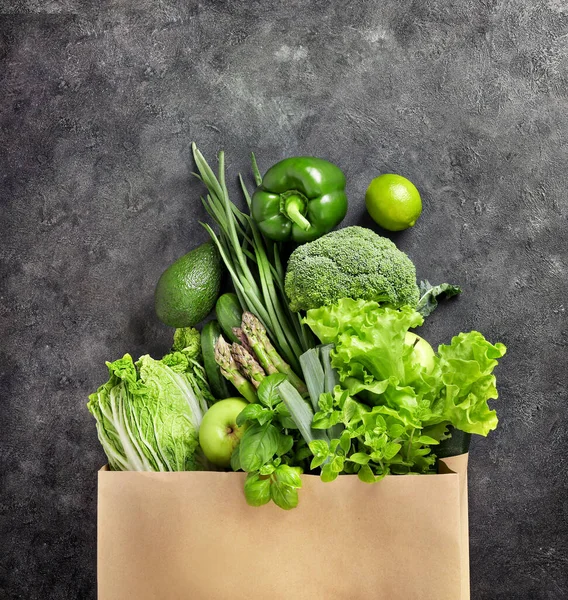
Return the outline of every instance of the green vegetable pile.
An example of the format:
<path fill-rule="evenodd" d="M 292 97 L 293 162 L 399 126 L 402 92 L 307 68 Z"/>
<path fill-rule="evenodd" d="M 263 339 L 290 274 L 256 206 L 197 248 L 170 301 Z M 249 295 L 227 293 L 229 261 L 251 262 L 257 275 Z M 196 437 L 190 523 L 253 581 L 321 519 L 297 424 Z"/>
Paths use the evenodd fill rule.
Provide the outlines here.
<path fill-rule="evenodd" d="M 230 469 L 247 473 L 244 490 L 248 504 L 256 507 L 272 501 L 285 510 L 298 505 L 303 473 L 317 475 L 329 482 L 341 475 L 356 475 L 362 482 L 376 482 L 388 475 L 436 473 L 438 456 L 467 452 L 470 434 L 486 436 L 498 425 L 497 415 L 487 402 L 498 397 L 494 370 L 506 350 L 502 343 L 491 344 L 479 331 L 460 333 L 436 350 L 415 332 L 438 305 L 438 300 L 461 294 L 460 286 L 416 281 L 415 264 L 393 242 L 362 226 L 332 230 L 346 215 L 345 177 L 337 166 L 321 159 L 306 157 L 288 158 L 275 165 L 262 178 L 253 155 L 253 173 L 257 187 L 252 196 L 239 176 L 246 207 L 244 211 L 230 199 L 225 177 L 224 155 L 220 151 L 218 173 L 214 172 L 194 144 L 193 151 L 199 178 L 207 189 L 202 201 L 214 225 L 203 224 L 213 241 L 192 250 L 165 270 L 156 287 L 156 312 L 165 325 L 174 326 L 172 349 L 158 361 L 146 355 L 135 361 L 129 355 L 108 364 L 109 380 L 89 397 L 88 408 L 95 418 L 99 437 L 112 470 L 171 471 Z M 233 289 L 219 295 L 223 267 L 228 273 Z M 214 308 L 216 317 L 195 328 Z M 297 243 L 288 253 L 286 243 Z"/>
<path fill-rule="evenodd" d="M 365 482 L 393 473 L 429 472 L 435 464 L 435 446 L 447 437 L 448 425 L 469 433 L 486 435 L 497 426 L 496 413 L 488 407 L 487 400 L 498 397 L 493 370 L 506 350 L 502 344 L 492 345 L 478 332 L 463 333 L 453 338 L 450 344 L 440 346 L 431 363 L 423 364 L 412 345 L 407 344 L 407 331 L 423 324 L 423 317 L 409 306 L 398 310 L 361 300 L 342 299 L 337 304 L 308 311 L 307 322 L 323 343 L 333 343 L 332 366 L 338 373 L 341 385 L 334 388 L 333 393 L 320 396 L 312 427 L 320 429 L 342 424 L 345 428 L 340 437 L 326 446 L 320 442 L 311 447 L 318 462 L 329 460 L 322 472 L 322 479 L 334 478 L 340 471 L 357 472 Z M 355 463 L 346 468 L 345 461 Z"/>

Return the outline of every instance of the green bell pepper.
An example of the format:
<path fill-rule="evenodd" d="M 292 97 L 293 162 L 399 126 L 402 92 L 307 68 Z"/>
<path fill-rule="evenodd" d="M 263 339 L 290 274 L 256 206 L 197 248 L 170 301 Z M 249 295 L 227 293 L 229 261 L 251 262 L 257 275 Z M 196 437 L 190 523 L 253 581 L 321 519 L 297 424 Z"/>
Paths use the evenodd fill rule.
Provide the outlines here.
<path fill-rule="evenodd" d="M 327 233 L 344 219 L 347 209 L 347 200 L 344 189 L 346 181 L 343 172 L 335 165 L 323 159 L 311 157 L 295 157 L 282 160 L 270 168 L 264 176 L 260 185 L 252 196 L 251 213 L 259 228 L 266 237 L 275 241 L 292 240 L 299 243 L 311 241 Z"/>

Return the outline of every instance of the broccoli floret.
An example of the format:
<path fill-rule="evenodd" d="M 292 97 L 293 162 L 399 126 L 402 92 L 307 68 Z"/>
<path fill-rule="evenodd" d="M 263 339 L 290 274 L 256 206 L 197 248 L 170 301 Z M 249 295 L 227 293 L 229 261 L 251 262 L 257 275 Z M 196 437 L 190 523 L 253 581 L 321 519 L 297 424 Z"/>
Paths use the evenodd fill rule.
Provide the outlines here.
<path fill-rule="evenodd" d="M 354 226 L 329 233 L 312 242 L 301 245 L 290 255 L 285 280 L 285 289 L 292 311 L 307 310 L 334 303 L 344 297 L 382 302 L 396 308 L 406 305 L 416 307 L 419 297 L 415 266 L 406 254 L 399 250 L 391 240 L 380 236 L 366 228 Z"/>
<path fill-rule="evenodd" d="M 185 328 L 179 328 L 175 330 L 174 334 L 172 350 L 175 352 L 182 352 L 186 355 L 188 359 L 201 360 L 201 338 L 200 333 L 197 329 L 190 327 Z"/>

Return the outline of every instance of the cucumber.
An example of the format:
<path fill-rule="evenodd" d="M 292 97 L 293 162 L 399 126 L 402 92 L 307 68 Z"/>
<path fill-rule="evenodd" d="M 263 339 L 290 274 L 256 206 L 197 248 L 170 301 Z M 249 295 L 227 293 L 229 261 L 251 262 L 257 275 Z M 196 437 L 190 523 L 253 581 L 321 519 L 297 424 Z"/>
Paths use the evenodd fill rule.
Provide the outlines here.
<path fill-rule="evenodd" d="M 215 398 L 219 399 L 224 399 L 231 396 L 228 382 L 223 376 L 218 365 L 215 360 L 215 345 L 221 333 L 221 329 L 217 320 L 212 320 L 204 325 L 201 334 L 201 343 L 204 366 L 211 391 Z"/>
<path fill-rule="evenodd" d="M 241 326 L 243 311 L 235 293 L 225 293 L 218 298 L 215 308 L 218 321 L 223 332 L 230 341 L 240 343 L 240 341 L 233 332 L 233 328 Z"/>

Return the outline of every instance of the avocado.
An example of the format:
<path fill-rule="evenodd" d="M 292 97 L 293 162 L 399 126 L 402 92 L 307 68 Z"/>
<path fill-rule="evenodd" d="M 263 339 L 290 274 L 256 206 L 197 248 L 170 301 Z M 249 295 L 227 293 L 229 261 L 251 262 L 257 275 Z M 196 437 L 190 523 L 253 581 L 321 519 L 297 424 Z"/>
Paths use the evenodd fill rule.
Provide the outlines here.
<path fill-rule="evenodd" d="M 221 260 L 217 249 L 213 242 L 206 242 L 178 259 L 163 272 L 157 284 L 155 292 L 155 310 L 158 317 L 164 324 L 177 328 L 194 326 L 207 316 L 212 309 L 219 293 L 222 270 Z"/>

